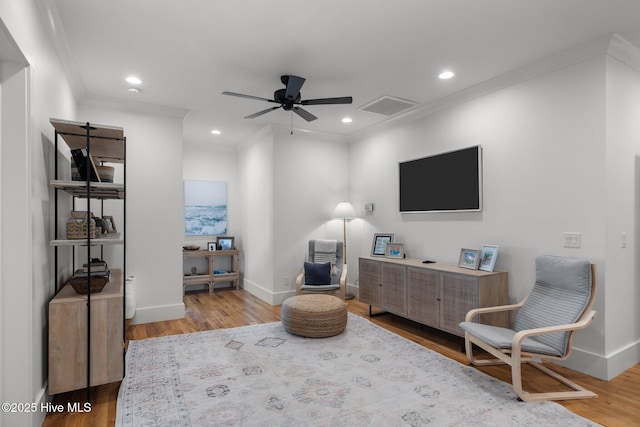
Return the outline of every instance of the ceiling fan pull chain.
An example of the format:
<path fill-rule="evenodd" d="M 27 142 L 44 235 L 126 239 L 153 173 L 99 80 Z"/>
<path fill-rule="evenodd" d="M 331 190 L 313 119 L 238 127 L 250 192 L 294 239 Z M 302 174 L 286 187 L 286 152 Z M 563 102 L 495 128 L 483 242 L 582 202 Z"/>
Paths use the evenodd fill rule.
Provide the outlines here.
<path fill-rule="evenodd" d="M 290 134 L 293 135 L 293 111 L 290 112 L 291 127 Z"/>

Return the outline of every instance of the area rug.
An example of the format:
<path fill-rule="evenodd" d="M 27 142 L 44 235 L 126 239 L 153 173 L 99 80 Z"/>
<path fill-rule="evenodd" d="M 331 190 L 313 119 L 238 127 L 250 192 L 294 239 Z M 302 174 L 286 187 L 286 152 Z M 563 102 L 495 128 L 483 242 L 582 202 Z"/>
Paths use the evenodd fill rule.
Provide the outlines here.
<path fill-rule="evenodd" d="M 519 402 L 509 385 L 432 351 L 384 329 L 361 317 L 349 313 L 347 329 L 340 335 L 329 338 L 303 338 L 286 333 L 280 322 L 149 339 L 130 342 L 126 358 L 126 375 L 119 390 L 116 425 L 122 427 L 165 426 L 499 426 L 590 426 L 597 425 L 552 402 Z"/>

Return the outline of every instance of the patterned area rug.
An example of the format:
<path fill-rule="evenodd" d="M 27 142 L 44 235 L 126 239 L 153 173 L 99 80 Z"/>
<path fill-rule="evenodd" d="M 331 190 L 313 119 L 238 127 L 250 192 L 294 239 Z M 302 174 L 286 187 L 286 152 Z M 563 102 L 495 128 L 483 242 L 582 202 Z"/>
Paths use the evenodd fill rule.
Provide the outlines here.
<path fill-rule="evenodd" d="M 298 337 L 287 333 L 280 322 L 134 341 L 130 343 L 127 355 L 126 375 L 118 395 L 116 426 L 128 427 L 157 426 L 474 426 L 597 426 L 552 402 L 525 403 L 517 401 L 510 385 L 496 380 L 474 369 L 447 358 L 382 328 L 361 317 L 349 314 L 347 330 L 336 337 L 316 339 Z"/>

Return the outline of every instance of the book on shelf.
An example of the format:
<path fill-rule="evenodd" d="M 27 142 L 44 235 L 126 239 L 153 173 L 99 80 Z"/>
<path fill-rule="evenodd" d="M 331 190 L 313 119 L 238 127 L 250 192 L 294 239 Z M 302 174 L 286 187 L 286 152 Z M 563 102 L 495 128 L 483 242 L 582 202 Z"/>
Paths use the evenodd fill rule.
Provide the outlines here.
<path fill-rule="evenodd" d="M 87 271 L 90 265 L 90 267 L 92 272 L 103 271 L 104 271 L 108 270 L 107 265 L 107 263 L 99 258 L 91 258 L 90 263 L 84 263 L 81 269 L 78 270 Z"/>
<path fill-rule="evenodd" d="M 86 181 L 87 179 L 87 162 L 90 172 L 90 181 L 99 182 L 101 181 L 94 161 L 92 156 L 88 156 L 87 148 L 81 148 L 79 149 L 72 149 L 71 152 L 72 156 L 81 180 Z"/>
<path fill-rule="evenodd" d="M 111 279 L 111 275 L 110 270 L 98 271 L 93 271 L 93 269 L 92 268 L 90 275 L 92 277 L 105 277 L 109 280 Z M 88 277 L 89 273 L 83 269 L 78 269 L 74 272 L 73 277 L 75 278 Z"/>

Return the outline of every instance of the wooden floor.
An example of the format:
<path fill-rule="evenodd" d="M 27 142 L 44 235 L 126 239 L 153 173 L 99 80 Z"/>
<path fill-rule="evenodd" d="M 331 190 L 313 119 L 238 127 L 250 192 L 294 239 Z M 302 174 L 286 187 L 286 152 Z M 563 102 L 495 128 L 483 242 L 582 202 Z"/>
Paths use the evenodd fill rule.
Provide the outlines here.
<path fill-rule="evenodd" d="M 268 305 L 244 290 L 222 290 L 210 295 L 206 292 L 190 293 L 185 296 L 186 315 L 184 319 L 129 326 L 127 328 L 127 340 L 134 340 L 215 329 L 235 327 L 276 321 L 280 320 L 280 307 Z M 600 397 L 593 399 L 558 402 L 573 412 L 603 425 L 612 427 L 640 425 L 640 364 L 607 382 L 554 365 L 553 368 L 574 381 L 597 393 Z M 404 337 L 462 363 L 468 364 L 461 350 L 461 339 L 417 324 L 393 315 L 383 315 L 369 319 L 377 324 Z M 44 427 L 59 426 L 113 426 L 115 422 L 117 394 L 120 382 L 90 389 L 92 408 L 90 413 L 65 413 L 48 415 L 43 423 Z M 525 391 L 557 391 L 559 386 L 543 374 L 525 366 L 523 373 Z M 75 402 L 85 402 L 86 390 L 55 395 L 53 403 L 66 405 Z M 505 382 L 510 382 L 510 370 L 505 366 L 491 366 L 480 369 L 486 373 Z M 349 311 L 368 318 L 368 306 L 356 300 L 349 300 Z"/>

